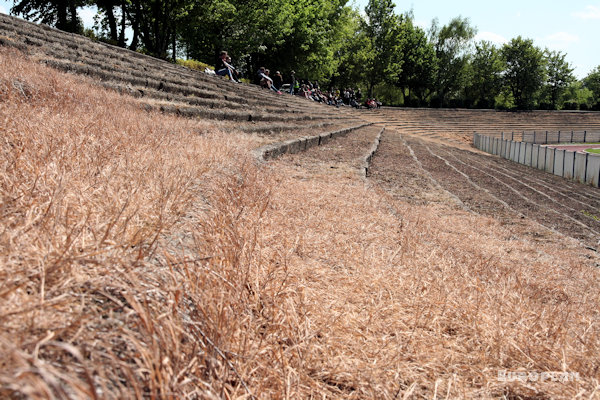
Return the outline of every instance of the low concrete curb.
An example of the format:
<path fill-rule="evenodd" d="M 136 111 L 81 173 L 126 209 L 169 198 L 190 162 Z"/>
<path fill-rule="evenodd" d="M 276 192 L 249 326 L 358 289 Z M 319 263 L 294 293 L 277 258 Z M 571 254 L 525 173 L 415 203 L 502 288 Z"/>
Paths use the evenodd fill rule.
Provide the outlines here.
<path fill-rule="evenodd" d="M 373 157 L 377 151 L 381 140 L 381 137 L 385 130 L 385 127 L 383 127 L 377 136 L 371 147 L 371 148 L 368 154 L 364 157 L 362 165 L 362 168 L 364 172 L 364 176 L 367 177 L 369 172 L 370 165 Z"/>
<path fill-rule="evenodd" d="M 371 123 L 367 123 L 356 126 L 313 136 L 299 138 L 271 144 L 263 146 L 254 150 L 253 153 L 256 159 L 262 162 L 279 157 L 281 155 L 287 153 L 294 154 L 325 143 L 332 139 L 343 136 L 352 131 L 368 126 L 372 125 Z"/>

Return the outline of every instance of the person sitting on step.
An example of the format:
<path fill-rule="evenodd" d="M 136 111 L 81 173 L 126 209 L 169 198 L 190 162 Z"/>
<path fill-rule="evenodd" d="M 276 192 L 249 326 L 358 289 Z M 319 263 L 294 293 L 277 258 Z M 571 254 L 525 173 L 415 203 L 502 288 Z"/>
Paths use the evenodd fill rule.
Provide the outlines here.
<path fill-rule="evenodd" d="M 215 71 L 216 75 L 223 76 L 229 76 L 229 79 L 234 82 L 238 81 L 234 78 L 233 71 L 235 70 L 227 61 L 228 55 L 227 51 L 221 51 L 215 67 Z"/>
<path fill-rule="evenodd" d="M 258 76 L 260 84 L 261 87 L 269 89 L 274 91 L 279 94 L 282 94 L 279 90 L 274 87 L 272 78 L 269 75 L 270 71 L 264 67 L 260 67 L 259 71 L 258 72 Z"/>

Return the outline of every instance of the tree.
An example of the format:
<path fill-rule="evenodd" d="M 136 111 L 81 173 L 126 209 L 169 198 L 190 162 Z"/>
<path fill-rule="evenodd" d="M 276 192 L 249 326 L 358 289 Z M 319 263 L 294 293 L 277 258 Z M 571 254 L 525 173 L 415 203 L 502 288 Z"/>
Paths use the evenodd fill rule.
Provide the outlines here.
<path fill-rule="evenodd" d="M 338 68 L 334 75 L 333 80 L 336 85 L 344 86 L 367 85 L 367 76 L 365 72 L 365 66 L 370 60 L 373 54 L 372 43 L 364 29 L 365 25 L 364 21 L 357 10 L 351 10 L 346 23 L 340 28 L 346 31 L 344 45 L 340 47 L 337 54 L 339 61 Z"/>
<path fill-rule="evenodd" d="M 212 63 L 219 51 L 226 50 L 232 54 L 237 66 L 245 66 L 245 70 L 255 72 L 261 65 L 270 68 L 277 68 L 283 71 L 296 70 L 298 76 L 313 79 L 329 78 L 337 69 L 340 59 L 338 53 L 352 34 L 346 27 L 352 18 L 350 14 L 351 9 L 345 6 L 346 0 L 329 1 L 325 0 L 257 0 L 250 2 L 243 0 L 223 0 L 209 1 L 205 0 L 203 4 L 196 6 L 181 25 L 181 39 L 189 57 Z"/>
<path fill-rule="evenodd" d="M 168 0 L 164 1 L 154 0 L 132 0 L 132 5 L 130 15 L 134 25 L 134 31 L 139 32 L 139 36 L 144 47 L 147 52 L 157 57 L 166 59 L 168 55 L 168 49 L 171 45 L 175 47 L 178 31 L 180 24 L 191 11 L 194 8 L 195 2 L 191 0 Z M 177 49 L 173 48 L 173 59 Z"/>
<path fill-rule="evenodd" d="M 458 17 L 451 20 L 448 25 L 443 26 L 440 30 L 437 24 L 437 20 L 433 20 L 430 32 L 430 37 L 435 49 L 438 64 L 436 80 L 437 100 L 440 106 L 445 106 L 449 97 L 453 96 L 456 97 L 464 86 L 467 66 L 470 49 L 470 43 L 476 33 L 476 29 L 470 25 L 469 19 Z"/>
<path fill-rule="evenodd" d="M 573 74 L 573 68 L 570 67 L 569 63 L 564 60 L 566 55 L 559 52 L 546 50 L 545 54 L 547 79 L 545 87 L 546 96 L 549 101 L 550 108 L 554 110 L 557 109 L 564 93 L 567 87 L 575 81 L 575 78 Z"/>
<path fill-rule="evenodd" d="M 466 87 L 466 92 L 468 100 L 476 107 L 481 108 L 493 108 L 495 105 L 495 98 L 500 92 L 502 88 L 502 74 L 504 67 L 500 52 L 491 42 L 481 41 L 475 45 L 475 51 L 471 59 L 469 66 L 469 78 Z"/>
<path fill-rule="evenodd" d="M 100 22 L 101 27 L 107 36 L 99 35 L 111 43 L 125 48 L 125 30 L 129 24 L 127 15 L 130 14 L 131 2 L 128 0 L 93 0 L 88 2 L 88 5 L 95 5 L 98 10 L 98 18 L 95 20 Z M 114 13 L 119 7 L 120 21 L 118 21 L 118 15 Z"/>
<path fill-rule="evenodd" d="M 83 30 L 83 25 L 77 14 L 77 9 L 84 5 L 83 0 L 54 0 L 50 1 L 32 0 L 23 0 L 19 1 L 15 1 L 10 13 L 16 15 L 20 15 L 26 19 L 53 26 L 57 28 L 68 32 L 81 33 Z"/>
<path fill-rule="evenodd" d="M 545 69 L 543 53 L 540 49 L 534 46 L 532 40 L 523 38 L 519 36 L 503 46 L 502 53 L 505 63 L 504 85 L 507 91 L 513 96 L 515 104 L 518 109 L 532 109 L 534 106 L 545 79 Z"/>
<path fill-rule="evenodd" d="M 594 105 L 592 106 L 596 109 L 600 109 L 600 66 L 598 66 L 589 73 L 583 80 L 583 87 L 591 91 Z"/>
<path fill-rule="evenodd" d="M 367 7 L 365 9 L 366 16 L 364 30 L 367 37 L 370 43 L 371 54 L 365 66 L 365 72 L 367 77 L 368 91 L 368 96 L 372 98 L 374 86 L 384 81 L 395 82 L 398 74 L 401 70 L 401 56 L 399 52 L 402 47 L 399 43 L 398 28 L 401 22 L 401 18 L 394 13 L 394 3 L 390 0 L 369 0 Z"/>
<path fill-rule="evenodd" d="M 404 14 L 404 16 L 400 25 L 400 37 L 403 39 L 398 42 L 397 46 L 402 46 L 402 48 L 396 48 L 397 53 L 400 53 L 402 57 L 401 70 L 398 76 L 397 85 L 401 88 L 404 95 L 404 104 L 409 105 L 413 103 L 413 98 L 416 99 L 416 104 L 421 105 L 426 102 L 426 98 L 433 90 L 434 79 L 437 71 L 437 62 L 433 44 L 428 41 L 426 34 L 423 30 L 413 24 L 413 17 L 411 13 Z"/>

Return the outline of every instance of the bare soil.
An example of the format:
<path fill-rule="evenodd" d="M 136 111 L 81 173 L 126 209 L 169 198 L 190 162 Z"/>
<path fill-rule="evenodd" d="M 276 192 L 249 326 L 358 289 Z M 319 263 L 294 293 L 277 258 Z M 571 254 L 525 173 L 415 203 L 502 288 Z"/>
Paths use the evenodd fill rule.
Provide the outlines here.
<path fill-rule="evenodd" d="M 578 240 L 586 247 L 597 250 L 600 236 L 600 191 L 596 188 L 576 183 L 548 173 L 484 153 L 470 146 L 467 135 L 443 131 L 446 120 L 437 110 L 432 110 L 428 118 L 430 127 L 425 126 L 417 135 L 413 129 L 406 133 L 401 129 L 387 129 L 371 168 L 373 180 L 382 186 L 394 196 L 416 204 L 428 204 L 434 202 L 447 202 L 479 214 L 498 219 L 509 225 L 520 226 L 522 218 L 527 218 L 547 229 Z M 477 112 L 454 110 L 458 119 L 461 115 L 466 127 L 455 124 L 454 132 L 458 132 L 473 128 L 473 113 L 477 118 Z M 554 124 L 563 116 L 568 124 L 570 114 L 545 113 L 549 120 L 546 125 Z M 588 119 L 600 120 L 600 114 L 588 114 Z M 535 124 L 545 125 L 538 114 Z M 436 114 L 440 115 L 439 125 L 434 124 Z M 398 114 L 403 115 L 404 111 L 399 110 Z"/>

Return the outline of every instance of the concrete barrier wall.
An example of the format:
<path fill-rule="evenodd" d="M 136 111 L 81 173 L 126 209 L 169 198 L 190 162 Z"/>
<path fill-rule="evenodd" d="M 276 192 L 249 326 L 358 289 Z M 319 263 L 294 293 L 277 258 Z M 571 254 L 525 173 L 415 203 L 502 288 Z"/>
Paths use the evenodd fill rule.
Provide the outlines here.
<path fill-rule="evenodd" d="M 364 127 L 372 125 L 372 123 L 365 123 L 352 127 L 308 137 L 303 137 L 282 142 L 266 145 L 254 150 L 253 153 L 257 160 L 264 161 L 276 158 L 285 153 L 295 153 L 306 150 L 312 147 L 318 146 L 326 143 L 330 140 L 345 135 L 350 132 Z"/>
<path fill-rule="evenodd" d="M 537 169 L 545 170 L 546 160 L 546 152 L 547 148 L 545 147 L 541 147 L 541 145 L 539 149 L 538 156 Z"/>
<path fill-rule="evenodd" d="M 510 152 L 509 159 L 516 162 L 516 155 L 517 155 L 515 143 L 514 141 L 510 141 L 509 144 Z"/>
<path fill-rule="evenodd" d="M 549 173 L 553 173 L 554 169 L 554 163 L 555 149 L 553 148 L 546 148 L 546 160 L 545 171 Z"/>
<path fill-rule="evenodd" d="M 576 153 L 575 160 L 575 169 L 573 179 L 579 181 L 577 182 L 584 183 L 585 182 L 586 170 L 587 166 L 586 163 L 588 155 L 580 153 Z"/>
<path fill-rule="evenodd" d="M 495 137 L 504 140 L 520 141 L 535 144 L 565 143 L 584 142 L 590 143 L 593 142 L 600 142 L 600 131 L 544 131 L 538 130 L 538 131 L 504 132 L 499 135 L 493 135 L 489 137 Z M 481 141 L 485 141 L 485 135 L 474 133 L 474 138 L 477 137 Z M 474 139 L 474 146 L 485 151 L 480 143 L 476 143 Z"/>
<path fill-rule="evenodd" d="M 525 146 L 525 155 L 524 164 L 530 166 L 531 166 L 532 162 L 532 144 L 528 143 L 526 143 Z"/>
<path fill-rule="evenodd" d="M 532 161 L 531 166 L 535 168 L 538 168 L 538 157 L 540 146 L 536 144 L 533 144 L 532 147 Z"/>
<path fill-rule="evenodd" d="M 519 147 L 519 155 L 518 162 L 521 164 L 525 164 L 526 155 L 526 151 L 527 147 L 526 148 L 526 143 L 522 142 L 520 142 L 518 143 Z"/>
<path fill-rule="evenodd" d="M 585 153 L 576 153 L 565 150 L 558 150 L 533 143 L 534 134 L 529 142 L 516 142 L 511 140 L 486 136 L 475 133 L 473 140 L 475 147 L 492 154 L 560 176 L 597 187 L 600 185 L 600 155 Z M 591 134 L 566 131 L 549 135 L 553 140 L 564 142 L 573 140 L 583 142 L 585 138 L 587 142 L 600 141 L 600 133 Z M 547 137 L 545 132 L 535 133 L 535 140 L 541 142 Z"/>
<path fill-rule="evenodd" d="M 573 179 L 574 175 L 574 169 L 575 159 L 576 153 L 569 151 L 565 153 L 564 162 L 564 168 L 563 177 L 567 178 L 568 179 Z"/>
<path fill-rule="evenodd" d="M 554 167 L 553 172 L 554 174 L 559 176 L 563 176 L 564 162 L 565 154 L 565 150 L 556 150 L 554 153 Z"/>
<path fill-rule="evenodd" d="M 589 155 L 586 176 L 586 183 L 590 184 L 596 187 L 599 187 L 600 173 L 600 156 L 595 156 Z"/>

